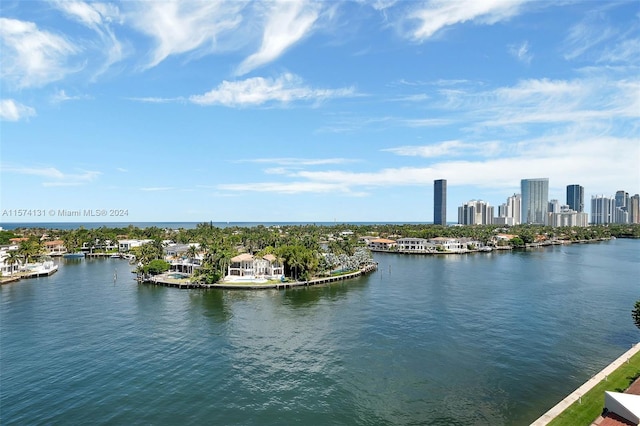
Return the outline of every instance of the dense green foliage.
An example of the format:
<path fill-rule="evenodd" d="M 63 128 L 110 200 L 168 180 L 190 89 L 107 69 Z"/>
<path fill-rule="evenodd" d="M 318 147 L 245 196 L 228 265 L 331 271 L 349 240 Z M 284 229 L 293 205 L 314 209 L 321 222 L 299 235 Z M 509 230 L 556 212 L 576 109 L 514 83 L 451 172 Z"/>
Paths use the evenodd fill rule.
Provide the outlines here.
<path fill-rule="evenodd" d="M 198 255 L 202 257 L 202 265 L 194 274 L 194 281 L 208 283 L 215 282 L 226 274 L 231 258 L 243 252 L 258 255 L 273 254 L 284 263 L 285 275 L 294 279 L 308 279 L 314 276 L 326 275 L 337 269 L 342 269 L 364 244 L 362 236 L 396 239 L 404 237 L 429 238 L 440 237 L 471 238 L 486 244 L 492 242 L 499 233 L 515 235 L 510 241 L 499 241 L 497 245 L 510 245 L 517 249 L 533 242 L 549 240 L 583 241 L 604 239 L 612 237 L 627 237 L 640 238 L 640 225 L 624 224 L 566 228 L 557 228 L 533 225 L 521 225 L 509 227 L 483 226 L 444 226 L 421 224 L 336 224 L 328 226 L 308 225 L 292 225 L 218 228 L 209 223 L 202 223 L 191 229 L 164 229 L 156 227 L 138 228 L 131 225 L 120 228 L 103 227 L 92 229 L 54 230 L 29 228 L 14 230 L 11 235 L 33 236 L 30 241 L 39 242 L 39 237 L 45 234 L 51 239 L 62 239 L 69 253 L 84 248 L 92 251 L 103 251 L 116 245 L 119 239 L 149 239 L 154 242 L 134 248 L 131 252 L 142 265 L 147 265 L 154 260 L 164 258 L 163 243 L 169 241 L 180 243 L 197 243 L 200 249 L 192 248 L 186 255 L 193 260 Z M 38 249 L 25 247 L 22 253 L 33 259 Z"/>
<path fill-rule="evenodd" d="M 157 259 L 151 261 L 141 269 L 145 274 L 156 275 L 168 271 L 170 267 L 169 263 L 163 260 Z"/>
<path fill-rule="evenodd" d="M 0 232 L 0 245 L 6 245 L 10 243 L 10 239 L 15 238 L 16 238 L 16 236 L 13 232 L 4 230 L 3 230 L 1 231 Z"/>

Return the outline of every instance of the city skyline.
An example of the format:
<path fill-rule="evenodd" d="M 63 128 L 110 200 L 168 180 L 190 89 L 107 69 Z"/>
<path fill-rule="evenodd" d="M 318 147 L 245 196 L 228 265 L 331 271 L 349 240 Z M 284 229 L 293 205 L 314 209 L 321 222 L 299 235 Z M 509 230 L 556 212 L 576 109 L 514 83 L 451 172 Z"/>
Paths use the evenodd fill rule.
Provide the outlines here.
<path fill-rule="evenodd" d="M 282 221 L 321 222 L 378 221 L 433 222 L 434 180 L 447 179 L 447 222 L 457 217 L 457 206 L 478 197 L 497 207 L 520 189 L 520 180 L 530 176 L 549 177 L 549 199 L 566 200 L 566 185 L 581 184 L 588 199 L 592 194 L 615 195 L 615 191 L 640 192 L 639 96 L 640 43 L 637 1 L 544 3 L 521 0 L 502 2 L 379 1 L 159 2 L 5 1 L 0 11 L 2 156 L 0 163 L 0 203 L 3 210 L 118 210 L 126 216 L 106 216 L 111 221 Z M 78 218 L 2 216 L 0 222 L 78 221 Z"/>

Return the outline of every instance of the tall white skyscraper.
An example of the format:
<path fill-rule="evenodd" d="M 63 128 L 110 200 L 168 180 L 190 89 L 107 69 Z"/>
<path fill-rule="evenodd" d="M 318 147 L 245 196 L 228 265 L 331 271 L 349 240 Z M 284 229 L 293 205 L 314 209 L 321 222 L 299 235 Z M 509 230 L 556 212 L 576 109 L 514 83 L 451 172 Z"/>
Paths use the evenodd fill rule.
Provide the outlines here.
<path fill-rule="evenodd" d="M 606 197 L 603 195 L 598 196 L 592 196 L 591 203 L 591 224 L 608 224 L 614 222 L 615 206 L 615 199 L 613 198 Z"/>
<path fill-rule="evenodd" d="M 545 224 L 547 216 L 548 204 L 548 196 L 549 182 L 548 178 L 537 178 L 535 179 L 521 179 L 521 186 L 522 205 L 521 210 L 521 224 Z"/>

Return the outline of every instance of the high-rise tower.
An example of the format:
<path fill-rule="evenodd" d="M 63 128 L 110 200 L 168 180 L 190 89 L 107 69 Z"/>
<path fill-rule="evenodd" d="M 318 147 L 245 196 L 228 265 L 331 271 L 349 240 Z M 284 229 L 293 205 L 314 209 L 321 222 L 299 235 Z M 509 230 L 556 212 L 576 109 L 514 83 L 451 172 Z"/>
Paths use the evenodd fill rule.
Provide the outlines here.
<path fill-rule="evenodd" d="M 546 220 L 548 205 L 548 193 L 549 183 L 548 178 L 538 178 L 534 179 L 521 179 L 521 186 L 522 204 L 521 211 L 522 217 L 521 224 L 545 224 Z"/>
<path fill-rule="evenodd" d="M 434 181 L 434 224 L 446 226 L 446 212 L 447 190 L 447 181 L 443 179 Z"/>
<path fill-rule="evenodd" d="M 579 213 L 584 212 L 584 189 L 582 186 L 575 184 L 571 185 L 568 185 L 566 191 L 566 204 L 573 210 Z"/>

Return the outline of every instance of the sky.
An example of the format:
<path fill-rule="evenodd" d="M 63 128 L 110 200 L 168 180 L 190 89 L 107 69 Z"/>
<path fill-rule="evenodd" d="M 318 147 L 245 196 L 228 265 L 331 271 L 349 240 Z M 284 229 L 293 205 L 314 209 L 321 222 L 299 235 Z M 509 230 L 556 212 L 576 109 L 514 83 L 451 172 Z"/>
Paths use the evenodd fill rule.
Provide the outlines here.
<path fill-rule="evenodd" d="M 521 178 L 549 178 L 549 198 L 565 203 L 567 184 L 584 185 L 587 212 L 593 195 L 613 196 L 617 190 L 640 193 L 640 3 L 636 1 L 527 1 L 523 0 L 431 1 L 135 1 L 109 2 L 3 0 L 0 6 L 0 223 L 72 221 L 170 221 L 431 222 L 433 218 L 433 180 L 447 179 L 447 221 L 456 222 L 458 205 L 480 199 L 497 206 L 519 190 Z M 83 217 L 64 217 L 59 210 L 80 210 Z M 108 214 L 102 217 L 85 216 L 85 209 Z"/>

